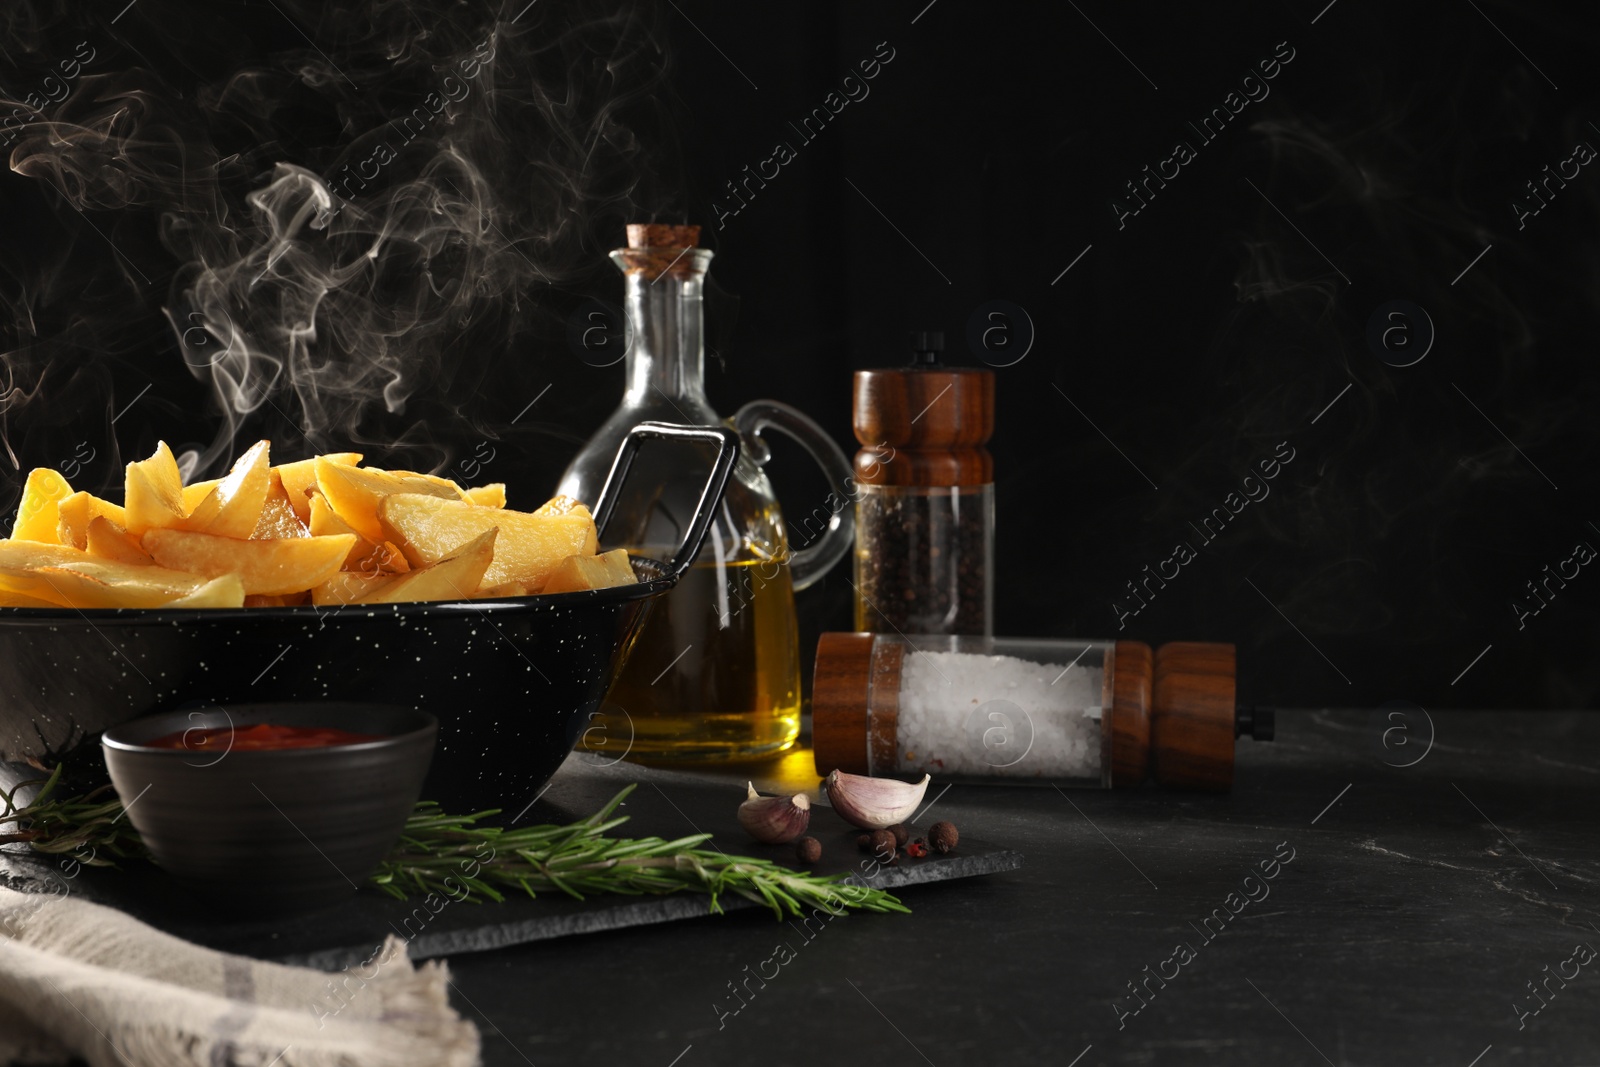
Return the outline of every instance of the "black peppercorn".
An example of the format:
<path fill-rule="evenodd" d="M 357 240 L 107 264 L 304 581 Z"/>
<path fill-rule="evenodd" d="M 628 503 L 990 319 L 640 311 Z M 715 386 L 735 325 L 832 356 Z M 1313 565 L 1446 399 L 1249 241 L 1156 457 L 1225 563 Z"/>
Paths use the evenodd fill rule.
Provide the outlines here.
<path fill-rule="evenodd" d="M 932 848 L 941 853 L 947 853 L 955 849 L 959 839 L 957 828 L 951 823 L 947 821 L 940 821 L 930 827 L 928 838 Z"/>
<path fill-rule="evenodd" d="M 796 843 L 796 854 L 799 861 L 805 864 L 815 864 L 820 860 L 822 853 L 821 843 L 817 838 L 809 836 L 803 836 Z"/>
<path fill-rule="evenodd" d="M 894 836 L 898 847 L 904 847 L 910 837 L 909 829 L 903 824 L 895 824 L 887 828 Z"/>
<path fill-rule="evenodd" d="M 863 851 L 869 852 L 873 850 L 873 833 L 868 832 L 857 835 L 856 841 L 858 848 Z"/>
<path fill-rule="evenodd" d="M 858 629 L 882 632 L 981 634 L 986 630 L 988 606 L 990 531 L 988 512 L 963 494 L 956 506 L 949 495 L 882 491 L 865 493 L 858 503 Z M 952 558 L 941 558 L 940 545 L 947 546 Z"/>

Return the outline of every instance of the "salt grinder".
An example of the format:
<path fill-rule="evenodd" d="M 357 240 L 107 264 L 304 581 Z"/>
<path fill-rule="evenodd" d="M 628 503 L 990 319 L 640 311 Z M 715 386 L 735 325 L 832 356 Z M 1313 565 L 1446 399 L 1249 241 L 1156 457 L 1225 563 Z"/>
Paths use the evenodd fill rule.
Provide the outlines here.
<path fill-rule="evenodd" d="M 856 521 L 856 629 L 875 633 L 992 634 L 993 568 L 993 461 L 985 446 L 994 428 L 994 373 L 988 369 L 947 367 L 938 362 L 944 335 L 930 331 L 912 335 L 913 361 L 909 367 L 857 371 L 853 387 L 853 430 L 862 448 L 854 459 L 854 476 L 858 487 Z"/>
<path fill-rule="evenodd" d="M 1218 791 L 1231 789 L 1236 736 L 1270 741 L 1275 726 L 1272 710 L 1237 708 L 1234 645 L 1178 641 L 1153 650 L 1142 642 L 964 637 L 827 632 L 818 644 L 813 689 L 813 742 L 817 772 L 824 775 L 834 769 L 877 776 L 932 776 L 945 779 L 1104 788 L 1142 784 L 1149 777 L 1163 786 Z"/>

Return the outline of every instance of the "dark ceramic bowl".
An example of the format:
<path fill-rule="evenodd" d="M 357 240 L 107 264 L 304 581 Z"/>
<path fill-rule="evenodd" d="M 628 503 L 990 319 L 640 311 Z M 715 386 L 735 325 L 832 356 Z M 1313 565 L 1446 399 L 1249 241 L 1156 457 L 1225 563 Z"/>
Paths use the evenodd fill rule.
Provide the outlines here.
<path fill-rule="evenodd" d="M 251 704 L 153 715 L 106 730 L 101 740 L 106 766 L 129 818 L 163 870 L 204 888 L 217 903 L 260 910 L 295 910 L 333 902 L 354 892 L 395 844 L 418 798 L 434 750 L 438 724 L 432 715 L 409 708 L 372 704 Z M 384 735 L 378 740 L 331 747 L 232 752 L 225 743 L 205 749 L 148 747 L 149 740 L 200 728 L 240 729 L 257 723 L 338 728 L 356 733 Z"/>
<path fill-rule="evenodd" d="M 603 531 L 639 443 L 652 437 L 715 443 L 718 456 L 680 550 L 668 564 L 634 558 L 637 585 L 523 598 L 299 608 L 101 610 L 0 608 L 0 757 L 50 759 L 108 728 L 151 713 L 228 704 L 354 702 L 393 704 L 429 712 L 439 720 L 438 749 L 422 795 L 457 813 L 494 807 L 516 815 L 535 797 L 584 732 L 621 665 L 651 602 L 671 589 L 696 556 L 738 454 L 738 437 L 731 430 L 644 423 L 626 439 L 594 512 Z"/>

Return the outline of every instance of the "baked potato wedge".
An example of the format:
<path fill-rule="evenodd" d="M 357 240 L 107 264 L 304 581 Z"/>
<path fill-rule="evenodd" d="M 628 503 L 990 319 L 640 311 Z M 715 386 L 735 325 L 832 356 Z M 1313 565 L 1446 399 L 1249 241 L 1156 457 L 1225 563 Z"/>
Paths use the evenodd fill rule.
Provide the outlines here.
<path fill-rule="evenodd" d="M 352 535 L 279 539 L 236 539 L 213 534 L 173 529 L 152 529 L 143 536 L 142 544 L 158 566 L 210 579 L 233 573 L 239 577 L 246 595 L 286 595 L 316 587 L 338 572 L 356 538 Z"/>
<path fill-rule="evenodd" d="M 542 591 L 545 582 L 564 558 L 575 555 L 594 555 L 598 543 L 594 522 L 586 507 L 578 503 L 560 508 L 560 513 L 528 513 L 476 505 L 464 500 L 448 500 L 438 496 L 401 493 L 382 498 L 377 515 L 387 538 L 397 546 L 415 569 L 448 558 L 456 549 L 491 529 L 499 529 L 492 562 L 481 583 L 488 586 L 516 583 L 531 591 Z"/>

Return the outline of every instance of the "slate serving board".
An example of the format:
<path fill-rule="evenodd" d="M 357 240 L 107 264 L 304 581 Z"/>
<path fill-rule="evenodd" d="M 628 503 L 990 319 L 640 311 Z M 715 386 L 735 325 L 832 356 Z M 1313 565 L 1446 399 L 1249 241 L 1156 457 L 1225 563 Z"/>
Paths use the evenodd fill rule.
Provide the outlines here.
<path fill-rule="evenodd" d="M 120 909 L 161 930 L 197 944 L 240 955 L 333 970 L 368 960 L 389 933 L 406 940 L 412 959 L 447 956 L 572 935 L 707 916 L 710 900 L 704 893 L 632 897 L 610 894 L 577 900 L 558 892 L 481 903 L 435 900 L 433 909 L 420 897 L 401 902 L 367 888 L 336 905 L 314 912 L 271 918 L 244 916 L 184 885 L 148 863 L 134 861 L 115 869 L 84 868 L 68 883 L 74 896 Z M 682 774 L 623 765 L 605 773 L 561 772 L 549 792 L 525 816 L 522 823 L 567 822 L 592 812 L 625 783 L 640 783 L 621 811 L 631 818 L 615 835 L 677 837 L 701 831 L 714 833 L 712 844 L 731 852 L 796 865 L 792 847 L 753 843 L 737 825 L 736 812 L 745 778 Z M 973 837 L 964 829 L 956 851 L 916 860 L 903 856 L 895 866 L 878 865 L 856 847 L 857 830 L 847 827 L 825 806 L 816 807 L 810 832 L 824 843 L 823 861 L 811 866 L 816 873 L 859 873 L 872 886 L 894 890 L 914 910 L 916 895 L 900 893 L 898 888 L 1019 868 L 1022 854 Z M 15 850 L 0 853 L 0 883 L 16 889 L 44 889 L 58 863 Z M 721 905 L 728 913 L 765 907 L 737 896 L 724 894 Z M 931 812 L 915 831 L 922 835 L 938 815 Z M 762 921 L 741 916 L 727 921 Z"/>

